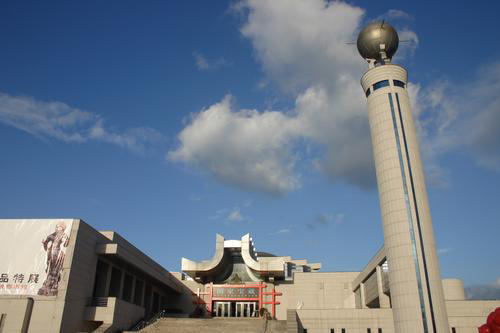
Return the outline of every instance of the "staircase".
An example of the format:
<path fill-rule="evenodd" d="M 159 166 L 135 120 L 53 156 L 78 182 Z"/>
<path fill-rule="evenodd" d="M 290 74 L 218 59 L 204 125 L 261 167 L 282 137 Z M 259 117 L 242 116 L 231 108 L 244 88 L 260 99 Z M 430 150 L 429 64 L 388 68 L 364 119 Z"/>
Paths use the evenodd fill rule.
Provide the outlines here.
<path fill-rule="evenodd" d="M 151 325 L 139 331 L 143 333 L 231 333 L 286 333 L 286 321 L 271 320 L 266 322 L 265 320 L 258 318 L 219 318 L 205 319 L 183 318 L 162 318 Z"/>

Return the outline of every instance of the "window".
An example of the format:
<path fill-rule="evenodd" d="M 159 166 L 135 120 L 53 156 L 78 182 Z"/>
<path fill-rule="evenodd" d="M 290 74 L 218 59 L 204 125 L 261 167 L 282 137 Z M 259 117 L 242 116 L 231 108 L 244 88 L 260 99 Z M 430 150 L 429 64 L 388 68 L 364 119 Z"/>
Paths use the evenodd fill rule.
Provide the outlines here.
<path fill-rule="evenodd" d="M 346 333 L 346 329 L 344 328 L 342 328 L 341 331 L 341 333 Z"/>
<path fill-rule="evenodd" d="M 394 87 L 395 86 L 405 88 L 405 83 L 401 81 L 397 80 L 393 80 Z"/>
<path fill-rule="evenodd" d="M 454 327 L 452 327 L 452 333 L 456 333 L 456 328 Z"/>
<path fill-rule="evenodd" d="M 307 329 L 303 329 L 303 333 L 307 333 Z"/>
<path fill-rule="evenodd" d="M 335 333 L 335 329 L 331 328 L 333 329 L 330 329 L 330 333 Z"/>
<path fill-rule="evenodd" d="M 113 297 L 120 298 L 120 291 L 121 287 L 122 273 L 120 269 L 113 267 L 111 271 L 111 278 L 109 288 L 108 296 Z"/>
<path fill-rule="evenodd" d="M 367 333 L 371 333 L 371 329 L 369 328 L 367 328 Z"/>
<path fill-rule="evenodd" d="M 382 328 L 378 328 L 378 333 L 382 333 Z"/>
<path fill-rule="evenodd" d="M 389 81 L 387 80 L 383 80 L 378 82 L 373 85 L 373 89 L 374 91 L 381 88 L 389 86 Z"/>
<path fill-rule="evenodd" d="M 366 95 L 367 98 L 371 93 L 371 92 L 370 88 L 368 88 L 365 93 Z"/>

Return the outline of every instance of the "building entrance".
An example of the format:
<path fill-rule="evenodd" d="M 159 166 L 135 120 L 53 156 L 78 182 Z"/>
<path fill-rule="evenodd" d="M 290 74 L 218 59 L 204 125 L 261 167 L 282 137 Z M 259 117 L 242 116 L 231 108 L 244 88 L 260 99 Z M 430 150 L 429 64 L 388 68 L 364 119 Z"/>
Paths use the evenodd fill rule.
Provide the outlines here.
<path fill-rule="evenodd" d="M 236 302 L 236 317 L 257 317 L 258 315 L 258 311 L 257 302 Z"/>
<path fill-rule="evenodd" d="M 258 317 L 258 302 L 226 302 L 216 301 L 213 302 L 214 316 L 219 317 Z"/>
<path fill-rule="evenodd" d="M 214 302 L 215 317 L 231 317 L 231 303 L 233 302 Z"/>

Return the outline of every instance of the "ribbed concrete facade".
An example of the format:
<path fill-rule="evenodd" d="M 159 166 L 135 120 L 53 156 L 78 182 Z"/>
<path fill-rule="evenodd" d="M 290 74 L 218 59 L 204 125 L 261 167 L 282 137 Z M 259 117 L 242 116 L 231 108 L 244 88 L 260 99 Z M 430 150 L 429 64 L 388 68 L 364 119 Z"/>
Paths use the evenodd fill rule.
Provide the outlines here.
<path fill-rule="evenodd" d="M 407 72 L 401 66 L 385 64 L 370 69 L 362 76 L 361 83 L 368 97 L 368 110 L 384 233 L 384 241 L 389 269 L 389 280 L 395 332 L 402 333 L 432 332 L 436 333 L 449 332 L 449 329 L 430 214 L 423 170 L 407 89 Z"/>

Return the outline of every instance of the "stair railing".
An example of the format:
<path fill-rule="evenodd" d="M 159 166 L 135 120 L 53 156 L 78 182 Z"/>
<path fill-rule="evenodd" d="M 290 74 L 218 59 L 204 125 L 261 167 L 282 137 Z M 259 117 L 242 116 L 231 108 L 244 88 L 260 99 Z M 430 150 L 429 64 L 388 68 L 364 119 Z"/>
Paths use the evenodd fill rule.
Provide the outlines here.
<path fill-rule="evenodd" d="M 141 320 L 134 326 L 129 330 L 132 331 L 138 331 L 154 323 L 161 318 L 167 317 L 166 316 L 166 310 L 164 309 L 157 313 L 148 320 Z"/>

